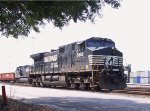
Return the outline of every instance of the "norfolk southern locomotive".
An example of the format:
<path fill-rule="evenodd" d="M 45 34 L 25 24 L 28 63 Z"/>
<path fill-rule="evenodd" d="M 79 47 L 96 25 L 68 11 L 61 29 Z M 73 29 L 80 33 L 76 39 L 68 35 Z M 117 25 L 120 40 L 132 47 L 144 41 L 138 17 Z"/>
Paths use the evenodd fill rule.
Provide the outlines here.
<path fill-rule="evenodd" d="M 29 68 L 28 73 L 28 77 L 29 83 L 31 83 L 35 86 L 41 86 L 39 85 L 48 86 L 61 86 L 77 88 L 84 88 L 86 89 L 91 88 L 110 89 L 108 90 L 122 89 L 126 88 L 126 77 L 124 73 L 123 64 L 123 53 L 116 49 L 115 44 L 111 39 L 103 38 L 93 37 L 86 40 L 78 42 L 76 42 L 62 46 L 60 46 L 58 50 L 52 50 L 51 52 L 47 52 L 34 54 L 30 56 L 34 61 L 34 65 L 26 66 Z"/>

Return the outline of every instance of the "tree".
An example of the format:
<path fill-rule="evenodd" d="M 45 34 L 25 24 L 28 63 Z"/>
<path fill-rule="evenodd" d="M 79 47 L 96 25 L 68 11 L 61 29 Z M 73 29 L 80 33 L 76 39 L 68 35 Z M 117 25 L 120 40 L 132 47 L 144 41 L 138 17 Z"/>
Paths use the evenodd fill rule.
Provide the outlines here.
<path fill-rule="evenodd" d="M 67 26 L 68 25 L 70 20 L 72 20 L 77 23 L 77 20 L 84 21 L 89 20 L 94 21 L 96 15 L 100 15 L 100 11 L 105 4 L 105 3 L 110 4 L 113 8 L 117 8 L 120 6 L 120 2 L 117 0 L 96 0 L 74 1 L 66 1 L 68 0 L 60 1 L 34 1 L 30 0 L 32 1 L 16 1 L 18 2 L 10 1 L 1 1 L 0 4 L 0 30 L 1 34 L 7 37 L 12 36 L 15 38 L 18 38 L 18 36 L 28 36 L 28 35 L 32 29 L 37 32 L 39 32 L 39 26 L 44 25 L 45 25 L 44 21 L 46 20 L 53 23 L 53 25 L 62 29 L 63 26 Z"/>

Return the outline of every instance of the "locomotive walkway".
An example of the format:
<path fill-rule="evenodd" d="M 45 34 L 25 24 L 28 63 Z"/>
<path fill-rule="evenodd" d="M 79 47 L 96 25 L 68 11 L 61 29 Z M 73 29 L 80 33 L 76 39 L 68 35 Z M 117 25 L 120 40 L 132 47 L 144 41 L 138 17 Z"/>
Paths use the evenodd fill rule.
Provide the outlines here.
<path fill-rule="evenodd" d="M 85 91 L 67 90 L 63 89 L 43 88 L 18 86 L 6 85 L 5 84 L 6 88 L 7 96 L 10 97 L 10 96 L 14 98 L 29 104 L 45 105 L 50 107 L 51 108 L 56 109 L 56 111 L 150 111 L 150 99 L 148 96 L 147 98 L 145 97 L 143 98 L 138 96 L 122 95 L 110 93 L 90 92 Z M 0 88 L 3 84 L 0 83 Z M 0 96 L 1 94 L 1 89 L 0 91 Z"/>

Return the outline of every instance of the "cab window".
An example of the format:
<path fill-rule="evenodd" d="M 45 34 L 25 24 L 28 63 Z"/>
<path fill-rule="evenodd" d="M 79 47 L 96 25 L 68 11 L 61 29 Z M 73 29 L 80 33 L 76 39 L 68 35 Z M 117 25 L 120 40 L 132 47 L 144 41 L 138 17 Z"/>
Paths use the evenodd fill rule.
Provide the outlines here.
<path fill-rule="evenodd" d="M 61 47 L 60 49 L 59 47 L 59 53 L 64 53 L 65 51 L 65 47 Z"/>
<path fill-rule="evenodd" d="M 81 42 L 83 43 L 78 44 L 78 51 L 84 51 L 85 49 L 85 42 Z"/>

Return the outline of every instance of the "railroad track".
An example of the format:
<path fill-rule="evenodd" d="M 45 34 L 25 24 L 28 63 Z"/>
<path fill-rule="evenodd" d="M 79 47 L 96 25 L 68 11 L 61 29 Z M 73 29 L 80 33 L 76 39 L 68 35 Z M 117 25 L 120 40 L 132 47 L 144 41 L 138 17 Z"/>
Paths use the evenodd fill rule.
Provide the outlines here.
<path fill-rule="evenodd" d="M 149 96 L 150 98 L 150 86 L 148 87 L 143 87 L 142 85 L 138 85 L 137 87 L 137 85 L 130 87 L 130 84 L 128 87 L 123 90 L 114 90 L 110 92 L 111 91 L 106 90 L 102 90 L 99 92 L 106 93 L 114 93 L 123 94 L 138 95 L 142 95 Z M 32 87 L 33 86 L 27 83 L 10 83 L 8 84 L 20 86 Z M 67 88 L 59 87 L 55 87 L 58 89 L 65 89 Z M 71 88 L 67 89 L 69 90 L 73 89 Z M 92 91 L 93 93 L 93 90 L 89 90 L 87 91 Z M 80 89 L 78 90 L 82 90 L 82 91 L 84 90 Z"/>
<path fill-rule="evenodd" d="M 130 94 L 139 95 L 143 95 L 150 96 L 150 86 L 149 88 L 147 87 L 128 87 L 123 90 L 115 90 L 111 92 L 116 93 Z"/>

